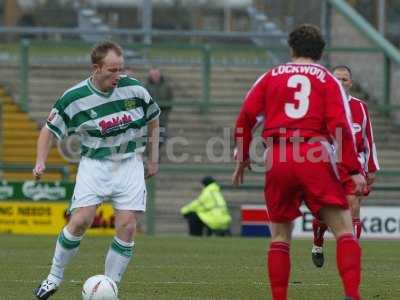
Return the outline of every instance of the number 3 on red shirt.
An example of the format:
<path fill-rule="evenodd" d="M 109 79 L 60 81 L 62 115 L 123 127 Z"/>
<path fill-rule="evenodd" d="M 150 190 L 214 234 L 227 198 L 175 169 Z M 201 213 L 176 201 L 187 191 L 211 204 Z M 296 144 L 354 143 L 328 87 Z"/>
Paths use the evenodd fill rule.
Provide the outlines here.
<path fill-rule="evenodd" d="M 306 76 L 302 75 L 293 75 L 288 79 L 287 86 L 290 88 L 298 88 L 300 85 L 300 90 L 294 93 L 294 99 L 289 101 L 290 103 L 285 103 L 285 112 L 287 116 L 294 119 L 298 119 L 303 117 L 307 114 L 309 106 L 309 98 L 311 90 L 311 85 L 310 81 Z M 297 103 L 293 103 L 293 100 L 299 101 Z"/>

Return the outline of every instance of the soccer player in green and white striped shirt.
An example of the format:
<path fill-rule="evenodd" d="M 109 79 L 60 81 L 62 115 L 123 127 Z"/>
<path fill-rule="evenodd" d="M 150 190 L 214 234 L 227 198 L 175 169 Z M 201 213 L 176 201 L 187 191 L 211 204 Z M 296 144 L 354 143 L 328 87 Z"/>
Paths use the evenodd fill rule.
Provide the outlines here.
<path fill-rule="evenodd" d="M 93 222 L 97 206 L 107 198 L 111 199 L 114 207 L 116 234 L 108 251 L 105 263 L 105 275 L 119 283 L 133 253 L 137 214 L 145 211 L 146 201 L 146 189 L 144 177 L 154 176 L 158 172 L 159 118 L 160 109 L 140 82 L 122 74 L 124 63 L 122 48 L 117 44 L 112 42 L 104 42 L 94 47 L 91 54 L 92 68 L 92 76 L 67 90 L 55 104 L 38 139 L 36 164 L 33 171 L 35 179 L 40 179 L 45 170 L 45 163 L 54 138 L 61 139 L 68 135 L 75 133 L 81 137 L 81 158 L 70 208 L 72 213 L 69 222 L 63 229 L 58 238 L 52 264 L 49 275 L 34 292 L 37 299 L 47 299 L 56 291 L 62 281 L 65 268 L 77 251 L 84 234 Z M 148 140 L 149 154 L 147 165 L 147 174 L 145 174 L 141 155 Z"/>

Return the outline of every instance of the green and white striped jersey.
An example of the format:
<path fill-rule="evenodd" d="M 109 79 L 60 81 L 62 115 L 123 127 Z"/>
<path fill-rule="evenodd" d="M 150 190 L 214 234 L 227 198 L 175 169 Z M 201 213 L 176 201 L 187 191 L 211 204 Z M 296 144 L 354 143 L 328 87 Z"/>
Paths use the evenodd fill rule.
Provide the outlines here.
<path fill-rule="evenodd" d="M 46 123 L 47 128 L 60 139 L 75 132 L 81 136 L 81 155 L 98 159 L 105 158 L 118 159 L 130 157 L 136 152 L 143 152 L 146 142 L 146 125 L 160 115 L 160 108 L 153 100 L 148 92 L 138 80 L 124 75 L 120 79 L 116 88 L 108 93 L 104 93 L 95 88 L 89 78 L 67 90 L 55 104 Z"/>

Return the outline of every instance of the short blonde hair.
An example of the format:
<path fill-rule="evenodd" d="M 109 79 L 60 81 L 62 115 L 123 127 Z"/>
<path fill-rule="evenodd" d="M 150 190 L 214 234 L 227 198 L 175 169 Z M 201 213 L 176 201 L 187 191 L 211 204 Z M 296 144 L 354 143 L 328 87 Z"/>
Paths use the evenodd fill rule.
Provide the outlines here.
<path fill-rule="evenodd" d="M 104 57 L 108 54 L 109 51 L 114 51 L 118 56 L 122 56 L 123 52 L 122 48 L 118 43 L 110 41 L 105 41 L 100 43 L 99 43 L 94 46 L 91 52 L 91 62 L 93 65 L 96 64 L 101 65 L 103 62 Z"/>

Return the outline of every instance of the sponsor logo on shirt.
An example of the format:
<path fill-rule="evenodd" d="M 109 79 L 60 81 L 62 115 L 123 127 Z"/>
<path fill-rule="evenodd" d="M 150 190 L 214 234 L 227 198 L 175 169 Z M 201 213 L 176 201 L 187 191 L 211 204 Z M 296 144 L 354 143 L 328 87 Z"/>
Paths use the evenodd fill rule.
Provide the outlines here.
<path fill-rule="evenodd" d="M 115 117 L 110 120 L 102 120 L 99 124 L 101 128 L 101 133 L 104 134 L 114 131 L 122 129 L 127 128 L 129 124 L 133 121 L 131 116 L 126 114 L 125 114 L 121 117 Z"/>
<path fill-rule="evenodd" d="M 353 123 L 353 133 L 357 133 L 361 131 L 361 125 L 357 123 Z"/>

